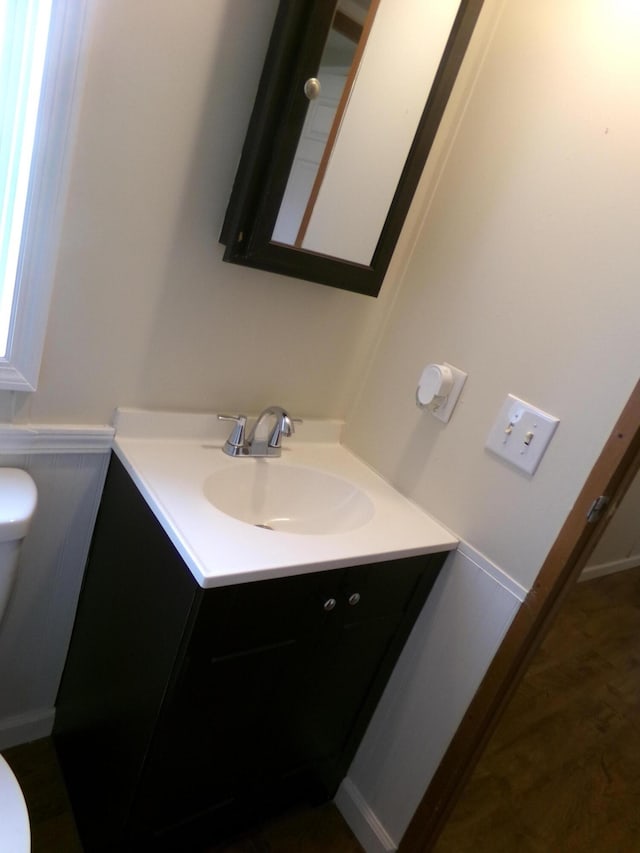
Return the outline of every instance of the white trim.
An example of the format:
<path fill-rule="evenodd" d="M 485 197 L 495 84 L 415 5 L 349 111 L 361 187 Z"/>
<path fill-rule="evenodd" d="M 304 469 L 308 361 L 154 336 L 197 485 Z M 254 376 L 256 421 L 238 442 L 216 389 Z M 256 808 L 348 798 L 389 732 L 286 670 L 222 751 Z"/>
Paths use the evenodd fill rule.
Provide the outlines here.
<path fill-rule="evenodd" d="M 397 847 L 365 800 L 357 787 L 350 778 L 346 777 L 342 782 L 336 795 L 334 802 L 356 837 L 367 853 L 394 853 Z"/>
<path fill-rule="evenodd" d="M 603 576 L 635 568 L 640 567 L 640 555 L 637 555 L 596 565 L 588 566 L 583 570 L 579 578 L 579 582 L 591 580 Z"/>
<path fill-rule="evenodd" d="M 32 172 L 25 214 L 25 223 L 14 298 L 14 314 L 5 358 L 0 359 L 0 388 L 33 392 L 37 385 L 55 271 L 66 193 L 69 181 L 71 155 L 77 122 L 81 73 L 80 57 L 88 0 L 55 0 L 52 10 L 51 26 L 34 148 Z"/>
<path fill-rule="evenodd" d="M 497 583 L 510 593 L 520 602 L 524 602 L 527 594 L 527 590 L 501 568 L 495 564 L 465 541 L 461 539 L 457 550 L 493 579 Z"/>
<path fill-rule="evenodd" d="M 111 426 L 41 425 L 0 425 L 0 454 L 91 453 L 106 453 L 112 448 L 114 431 Z"/>
<path fill-rule="evenodd" d="M 54 707 L 40 710 L 23 713 L 0 720 L 0 750 L 7 749 L 11 747 L 49 736 L 53 730 L 55 715 Z"/>

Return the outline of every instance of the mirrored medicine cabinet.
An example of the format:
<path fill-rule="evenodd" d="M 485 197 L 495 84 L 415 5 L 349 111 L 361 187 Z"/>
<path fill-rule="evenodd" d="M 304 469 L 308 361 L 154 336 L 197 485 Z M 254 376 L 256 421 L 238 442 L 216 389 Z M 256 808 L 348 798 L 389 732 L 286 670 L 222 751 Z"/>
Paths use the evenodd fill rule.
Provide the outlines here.
<path fill-rule="evenodd" d="M 378 293 L 484 0 L 281 0 L 220 238 L 225 247 L 224 260 L 373 296 Z"/>

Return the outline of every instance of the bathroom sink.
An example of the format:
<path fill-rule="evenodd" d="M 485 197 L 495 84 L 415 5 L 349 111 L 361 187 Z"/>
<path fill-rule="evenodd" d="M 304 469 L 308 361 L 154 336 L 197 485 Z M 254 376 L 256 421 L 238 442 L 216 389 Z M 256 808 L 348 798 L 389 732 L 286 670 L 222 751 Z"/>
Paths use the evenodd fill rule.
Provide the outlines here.
<path fill-rule="evenodd" d="M 216 508 L 227 515 L 251 525 L 269 530 L 299 534 L 335 534 L 353 530 L 370 521 L 374 514 L 374 506 L 370 498 L 358 487 L 347 480 L 316 468 L 263 459 L 240 459 L 206 478 L 204 485 L 204 493 L 208 501 Z"/>
<path fill-rule="evenodd" d="M 230 429 L 213 414 L 140 412 L 119 409 L 114 450 L 200 587 L 207 588 L 388 560 L 455 549 L 458 538 L 406 498 L 340 443 L 341 422 L 306 420 L 287 441 L 279 458 L 229 457 L 222 451 Z"/>

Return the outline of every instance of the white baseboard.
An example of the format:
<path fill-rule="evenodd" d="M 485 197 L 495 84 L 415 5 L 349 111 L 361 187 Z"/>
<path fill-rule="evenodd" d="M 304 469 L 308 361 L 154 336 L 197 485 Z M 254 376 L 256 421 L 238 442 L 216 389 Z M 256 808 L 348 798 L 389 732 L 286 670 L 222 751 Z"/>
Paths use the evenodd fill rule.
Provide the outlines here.
<path fill-rule="evenodd" d="M 53 729 L 55 714 L 55 708 L 50 708 L 9 717 L 0 720 L 0 750 L 5 749 L 49 736 Z"/>
<path fill-rule="evenodd" d="M 640 566 L 640 554 L 623 559 L 586 567 L 582 572 L 579 578 L 579 582 L 590 580 L 599 577 L 618 572 L 623 571 Z"/>
<path fill-rule="evenodd" d="M 350 828 L 364 849 L 368 853 L 393 853 L 397 850 L 397 846 L 392 840 L 355 785 L 347 776 L 341 784 L 335 798 L 335 803 Z"/>

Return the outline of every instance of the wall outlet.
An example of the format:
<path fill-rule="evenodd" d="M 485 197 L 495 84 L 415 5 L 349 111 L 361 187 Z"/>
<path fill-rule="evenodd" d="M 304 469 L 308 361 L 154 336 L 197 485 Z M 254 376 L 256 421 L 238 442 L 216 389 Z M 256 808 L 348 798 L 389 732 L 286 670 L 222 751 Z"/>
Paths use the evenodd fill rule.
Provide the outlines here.
<path fill-rule="evenodd" d="M 504 402 L 497 419 L 488 436 L 484 447 L 530 475 L 534 474 L 559 422 L 559 419 L 510 394 Z"/>
<path fill-rule="evenodd" d="M 449 368 L 453 375 L 453 385 L 447 396 L 441 404 L 436 407 L 430 408 L 431 414 L 446 424 L 450 419 L 468 375 L 467 373 L 445 362 L 445 366 Z"/>

